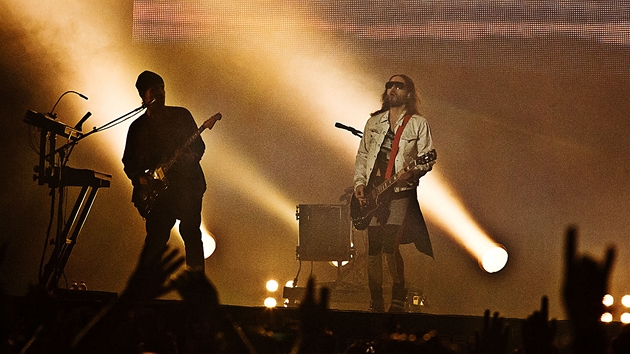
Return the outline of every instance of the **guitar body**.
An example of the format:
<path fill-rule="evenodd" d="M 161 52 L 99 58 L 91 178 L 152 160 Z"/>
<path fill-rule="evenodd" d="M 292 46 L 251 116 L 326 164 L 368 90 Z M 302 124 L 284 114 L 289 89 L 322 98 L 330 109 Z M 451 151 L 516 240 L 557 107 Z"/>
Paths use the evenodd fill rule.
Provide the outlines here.
<path fill-rule="evenodd" d="M 353 193 L 350 205 L 350 214 L 354 227 L 358 230 L 365 230 L 369 225 L 374 215 L 379 219 L 386 219 L 389 212 L 389 204 L 393 191 L 393 187 L 398 180 L 407 172 L 413 169 L 415 166 L 427 164 L 437 159 L 437 154 L 434 149 L 414 159 L 414 161 L 389 178 L 379 185 L 373 188 L 369 186 L 365 188 L 365 194 L 366 200 L 362 205 Z"/>
<path fill-rule="evenodd" d="M 389 205 L 389 200 L 388 195 L 381 194 L 375 196 L 374 191 L 366 187 L 365 192 L 366 200 L 362 205 L 353 193 L 350 205 L 350 214 L 354 227 L 358 230 L 365 230 L 369 225 L 374 216 L 386 216 L 382 214 L 389 211 L 383 209 Z"/>
<path fill-rule="evenodd" d="M 153 178 L 149 175 L 145 175 L 143 179 L 146 183 L 138 184 L 134 189 L 134 193 L 132 201 L 139 213 L 143 218 L 147 218 L 153 209 L 156 201 L 168 188 L 168 184 L 166 179 Z"/>

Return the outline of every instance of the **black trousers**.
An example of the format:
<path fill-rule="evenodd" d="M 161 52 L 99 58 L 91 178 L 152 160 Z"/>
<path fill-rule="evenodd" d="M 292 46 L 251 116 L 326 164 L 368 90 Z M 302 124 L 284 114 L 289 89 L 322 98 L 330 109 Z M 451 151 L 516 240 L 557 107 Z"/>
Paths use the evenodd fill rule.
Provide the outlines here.
<path fill-rule="evenodd" d="M 185 245 L 186 257 L 186 262 L 188 266 L 203 270 L 204 264 L 203 246 L 201 237 L 202 235 L 200 230 L 202 201 L 203 194 L 193 193 L 172 193 L 158 203 L 146 221 L 146 231 L 145 246 L 150 255 L 158 254 L 162 252 L 166 245 L 170 237 L 171 230 L 175 224 L 176 220 L 180 220 L 179 230 Z"/>

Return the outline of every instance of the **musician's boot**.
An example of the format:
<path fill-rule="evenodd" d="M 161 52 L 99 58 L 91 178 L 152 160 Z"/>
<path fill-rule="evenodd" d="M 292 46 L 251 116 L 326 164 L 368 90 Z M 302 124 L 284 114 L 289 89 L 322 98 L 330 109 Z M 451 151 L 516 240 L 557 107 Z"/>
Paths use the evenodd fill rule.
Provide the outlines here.
<path fill-rule="evenodd" d="M 388 268 L 393 281 L 392 290 L 392 297 L 389 312 L 404 312 L 407 292 L 405 288 L 404 273 L 402 265 L 402 258 L 399 254 L 394 253 L 390 254 L 385 254 L 385 258 L 388 264 Z M 395 258 L 400 257 L 400 260 Z"/>
<path fill-rule="evenodd" d="M 404 281 L 399 283 L 394 282 L 392 288 L 392 298 L 390 307 L 388 312 L 397 313 L 405 311 L 407 291 Z"/>
<path fill-rule="evenodd" d="M 370 293 L 371 298 L 369 311 L 374 312 L 384 312 L 384 306 L 382 282 L 383 282 L 382 261 L 382 254 L 376 255 L 368 255 L 368 282 Z"/>

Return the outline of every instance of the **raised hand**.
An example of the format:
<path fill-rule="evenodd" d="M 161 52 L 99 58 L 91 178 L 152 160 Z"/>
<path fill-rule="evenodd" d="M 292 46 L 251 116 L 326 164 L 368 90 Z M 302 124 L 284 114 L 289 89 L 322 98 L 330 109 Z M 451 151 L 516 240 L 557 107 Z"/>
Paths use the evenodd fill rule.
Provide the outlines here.
<path fill-rule="evenodd" d="M 557 329 L 557 321 L 554 319 L 549 322 L 548 307 L 548 297 L 542 296 L 540 311 L 536 311 L 525 320 L 523 324 L 522 334 L 523 342 L 524 354 L 553 354 L 558 353 L 558 349 L 554 344 L 555 337 Z"/>
<path fill-rule="evenodd" d="M 504 319 L 500 317 L 498 312 L 495 312 L 490 321 L 490 310 L 486 310 L 484 313 L 484 322 L 482 331 L 476 333 L 476 340 L 474 348 L 471 349 L 471 353 L 478 354 L 504 354 L 506 353 L 508 338 L 508 333 L 509 327 L 504 324 Z"/>
<path fill-rule="evenodd" d="M 133 327 L 133 320 L 129 313 L 140 303 L 151 300 L 165 293 L 171 289 L 167 282 L 184 263 L 185 259 L 178 250 L 165 247 L 162 251 L 151 255 L 144 246 L 135 270 L 129 279 L 125 289 L 116 301 L 106 306 L 79 332 L 71 343 L 71 347 L 77 352 L 112 353 L 129 352 L 133 349 L 137 349 L 138 338 L 134 337 L 135 332 L 128 329 Z"/>
<path fill-rule="evenodd" d="M 147 247 L 143 248 L 137 267 L 131 276 L 121 297 L 127 300 L 136 301 L 146 301 L 154 299 L 170 291 L 173 287 L 167 282 L 185 262 L 185 259 L 179 250 L 166 246 L 161 253 L 151 254 L 147 251 Z"/>
<path fill-rule="evenodd" d="M 300 332 L 298 340 L 291 353 L 293 354 L 318 353 L 328 353 L 333 352 L 334 346 L 334 342 L 329 332 L 327 332 L 326 326 L 328 310 L 329 294 L 328 288 L 324 287 L 320 290 L 319 303 L 315 298 L 315 280 L 311 276 L 308 281 L 305 295 L 299 309 L 300 317 Z"/>
<path fill-rule="evenodd" d="M 583 256 L 579 257 L 576 255 L 577 231 L 574 227 L 568 227 L 566 234 L 565 263 L 565 274 L 563 292 L 563 296 L 567 312 L 570 319 L 581 322 L 599 323 L 603 308 L 602 300 L 607 291 L 608 281 L 615 256 L 615 251 L 614 247 L 608 248 L 604 261 L 601 264 L 588 256 Z"/>
<path fill-rule="evenodd" d="M 308 281 L 305 296 L 300 307 L 300 313 L 302 330 L 309 332 L 322 332 L 325 328 L 325 320 L 327 312 L 329 299 L 329 289 L 324 287 L 320 291 L 320 298 L 318 303 L 315 298 L 315 281 L 313 277 L 310 277 Z"/>
<path fill-rule="evenodd" d="M 608 281 L 615 257 L 615 247 L 609 247 L 606 253 L 604 261 L 600 263 L 587 256 L 577 257 L 576 252 L 577 230 L 573 227 L 568 227 L 566 234 L 565 263 L 565 273 L 563 291 L 563 298 L 565 307 L 573 328 L 574 348 L 575 352 L 604 353 L 606 349 L 606 340 L 600 322 L 601 315 L 604 309 L 602 302 L 603 297 L 607 292 Z"/>
<path fill-rule="evenodd" d="M 216 312 L 219 306 L 219 300 L 217 290 L 207 277 L 203 271 L 188 268 L 170 283 L 170 287 L 175 288 L 182 297 L 185 303 L 191 308 L 205 316 L 216 316 Z"/>

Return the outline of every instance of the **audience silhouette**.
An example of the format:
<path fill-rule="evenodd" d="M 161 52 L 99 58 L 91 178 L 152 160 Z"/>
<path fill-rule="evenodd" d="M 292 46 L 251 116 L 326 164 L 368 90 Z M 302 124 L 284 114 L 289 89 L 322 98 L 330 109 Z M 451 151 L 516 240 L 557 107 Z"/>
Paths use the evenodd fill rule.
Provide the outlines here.
<path fill-rule="evenodd" d="M 54 294 L 37 285 L 30 287 L 27 297 L 11 298 L 1 291 L 0 328 L 1 339 L 0 352 L 8 353 L 267 353 L 315 354 L 342 353 L 413 353 L 532 354 L 587 353 L 630 353 L 630 328 L 623 328 L 612 339 L 600 319 L 604 309 L 601 298 L 607 293 L 609 280 L 616 253 L 614 247 L 608 248 L 602 262 L 577 253 L 577 227 L 569 226 L 565 235 L 564 272 L 562 288 L 562 298 L 571 334 L 570 344 L 557 342 L 558 321 L 549 317 L 549 299 L 542 295 L 540 308 L 521 322 L 519 348 L 511 348 L 509 337 L 514 332 L 498 312 L 484 311 L 482 327 L 474 335 L 474 340 L 468 347 L 445 344 L 434 329 L 425 333 L 406 333 L 395 323 L 397 314 L 368 314 L 372 316 L 391 316 L 392 325 L 379 333 L 372 333 L 361 338 L 341 338 L 330 328 L 329 289 L 321 287 L 318 292 L 315 278 L 309 278 L 305 294 L 298 311 L 298 326 L 278 328 L 242 328 L 221 305 L 217 290 L 204 273 L 185 267 L 185 258 L 179 250 L 165 247 L 161 255 L 150 256 L 143 250 L 123 292 L 112 301 L 99 309 L 68 310 L 62 306 Z M 163 309 L 153 303 L 155 299 L 174 290 L 182 297 L 174 310 Z M 3 269 L 3 256 L 6 246 L 0 249 L 0 269 Z"/>

